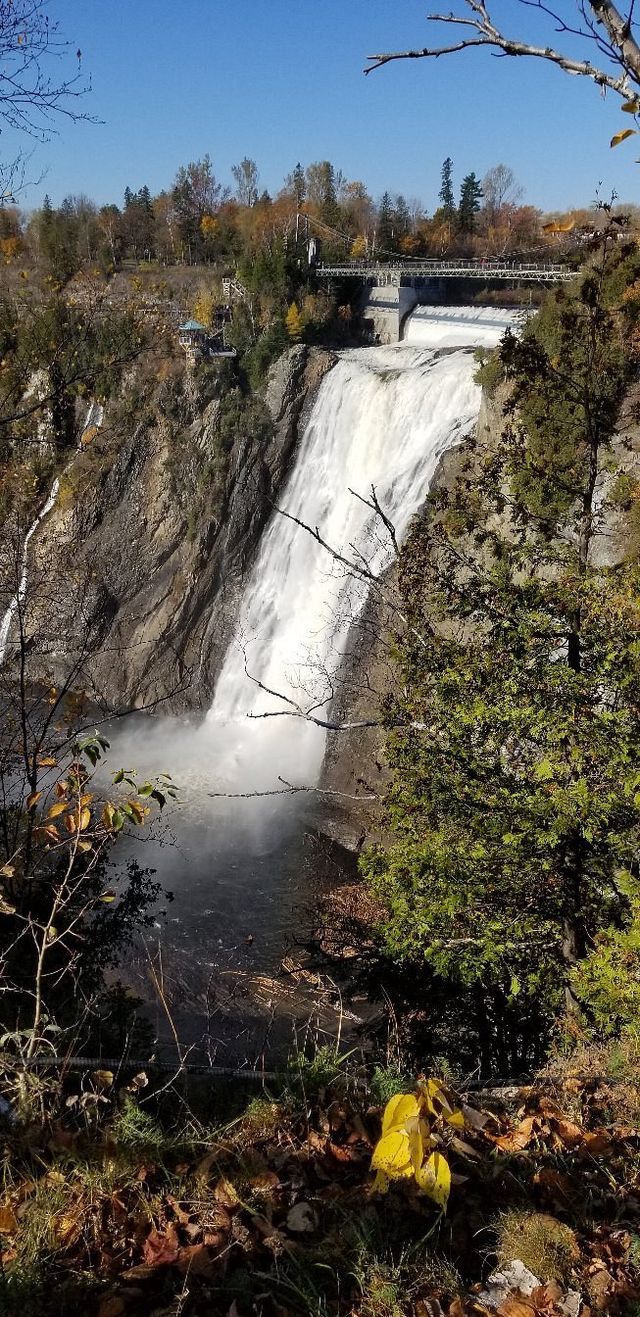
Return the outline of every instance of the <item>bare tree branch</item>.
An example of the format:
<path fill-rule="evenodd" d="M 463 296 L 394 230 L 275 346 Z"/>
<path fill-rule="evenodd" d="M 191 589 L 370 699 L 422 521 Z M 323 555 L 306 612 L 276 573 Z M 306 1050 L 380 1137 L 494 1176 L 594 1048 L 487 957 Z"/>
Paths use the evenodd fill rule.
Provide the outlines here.
<path fill-rule="evenodd" d="M 365 73 L 397 60 L 435 58 L 475 47 L 486 47 L 499 56 L 540 58 L 555 64 L 568 74 L 587 77 L 604 89 L 609 89 L 626 98 L 633 86 L 640 86 L 640 46 L 634 32 L 633 3 L 625 17 L 611 0 L 584 0 L 576 5 L 578 14 L 582 14 L 585 26 L 573 26 L 540 0 L 519 0 L 524 6 L 536 9 L 554 22 L 556 32 L 594 43 L 598 53 L 621 71 L 596 66 L 589 58 L 580 58 L 550 45 L 540 46 L 509 36 L 498 28 L 492 20 L 485 0 L 464 0 L 469 13 L 429 14 L 426 20 L 457 28 L 461 27 L 474 34 L 462 36 L 459 41 L 439 46 L 428 46 L 411 50 L 379 53 L 368 57 L 369 63 Z"/>

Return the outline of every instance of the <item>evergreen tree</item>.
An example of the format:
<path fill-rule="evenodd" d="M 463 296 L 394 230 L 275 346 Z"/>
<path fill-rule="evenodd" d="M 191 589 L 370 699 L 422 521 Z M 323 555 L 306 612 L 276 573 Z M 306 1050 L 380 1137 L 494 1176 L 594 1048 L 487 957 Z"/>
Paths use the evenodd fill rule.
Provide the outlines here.
<path fill-rule="evenodd" d="M 395 198 L 394 213 L 394 223 L 395 237 L 399 241 L 411 232 L 411 217 L 405 197 L 401 193 Z"/>
<path fill-rule="evenodd" d="M 475 226 L 475 218 L 480 209 L 483 192 L 481 185 L 475 173 L 471 172 L 464 179 L 461 186 L 460 201 L 458 212 L 458 219 L 460 231 L 465 234 L 473 233 Z"/>
<path fill-rule="evenodd" d="M 409 629 L 401 643 L 402 667 L 389 752 L 392 775 L 387 811 L 392 843 L 369 852 L 364 865 L 387 909 L 386 952 L 414 975 L 420 965 L 474 1021 L 484 1069 L 514 1070 L 539 1062 L 556 1011 L 578 1009 L 575 967 L 585 962 L 600 931 L 626 925 L 634 913 L 620 876 L 636 852 L 640 823 L 640 569 L 638 550 L 612 565 L 604 524 L 627 506 L 632 521 L 637 480 L 626 471 L 615 429 L 621 400 L 638 367 L 629 346 L 640 317 L 640 257 L 628 247 L 580 277 L 571 293 L 560 290 L 520 340 L 507 336 L 499 357 L 510 393 L 507 427 L 497 441 L 469 441 L 459 481 L 431 496 L 429 511 L 414 528 L 401 559 L 401 588 Z"/>
<path fill-rule="evenodd" d="M 376 248 L 382 255 L 396 250 L 395 221 L 393 204 L 389 192 L 385 191 L 381 199 L 378 211 L 378 219 L 376 233 Z"/>
<path fill-rule="evenodd" d="M 455 203 L 453 185 L 453 160 L 448 156 L 443 163 L 441 175 L 441 187 L 438 195 L 442 210 L 447 218 L 451 218 L 455 212 Z"/>

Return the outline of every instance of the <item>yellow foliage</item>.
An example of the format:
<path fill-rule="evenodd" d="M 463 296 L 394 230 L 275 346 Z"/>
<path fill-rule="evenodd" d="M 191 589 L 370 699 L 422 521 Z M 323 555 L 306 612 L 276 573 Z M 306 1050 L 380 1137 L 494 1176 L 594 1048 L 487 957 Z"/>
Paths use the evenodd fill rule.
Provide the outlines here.
<path fill-rule="evenodd" d="M 15 259 L 22 249 L 22 242 L 20 237 L 16 236 L 9 236 L 0 240 L 0 251 L 5 262 L 9 264 Z"/>
<path fill-rule="evenodd" d="M 290 338 L 293 342 L 297 342 L 301 339 L 304 327 L 302 316 L 300 311 L 296 304 L 292 303 L 289 308 L 285 319 L 286 327 Z"/>
<path fill-rule="evenodd" d="M 358 235 L 354 240 L 351 246 L 350 253 L 350 259 L 357 260 L 365 258 L 367 254 L 367 245 L 366 240 L 363 235 Z"/>
<path fill-rule="evenodd" d="M 452 1106 L 441 1084 L 434 1080 L 426 1080 L 415 1094 L 397 1094 L 388 1102 L 383 1115 L 381 1136 L 373 1151 L 371 1167 L 376 1173 L 373 1188 L 376 1192 L 386 1193 L 391 1180 L 414 1178 L 419 1188 L 445 1212 L 451 1187 L 451 1172 L 446 1158 L 439 1151 L 429 1152 L 433 1145 L 432 1128 L 436 1122 L 443 1121 L 455 1128 L 464 1128 L 464 1114 Z"/>
<path fill-rule="evenodd" d="M 194 318 L 207 328 L 212 327 L 215 304 L 211 291 L 205 288 L 201 288 L 193 304 L 193 312 Z"/>
<path fill-rule="evenodd" d="M 629 128 L 619 132 L 613 136 L 610 143 L 610 147 L 613 148 L 637 133 L 637 130 Z"/>

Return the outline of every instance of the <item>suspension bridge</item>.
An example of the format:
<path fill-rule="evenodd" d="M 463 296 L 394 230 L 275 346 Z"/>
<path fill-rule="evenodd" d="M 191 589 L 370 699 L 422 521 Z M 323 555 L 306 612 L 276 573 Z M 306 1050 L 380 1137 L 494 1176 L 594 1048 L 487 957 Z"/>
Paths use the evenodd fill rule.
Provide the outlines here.
<path fill-rule="evenodd" d="M 520 284 L 556 284 L 570 281 L 574 276 L 574 272 L 563 265 L 556 263 L 532 263 L 514 262 L 497 259 L 462 260 L 433 260 L 375 262 L 364 260 L 333 265 L 317 264 L 315 270 L 317 278 L 331 280 L 345 278 L 353 278 L 382 287 L 408 286 L 430 280 L 451 279 L 497 280 Z"/>

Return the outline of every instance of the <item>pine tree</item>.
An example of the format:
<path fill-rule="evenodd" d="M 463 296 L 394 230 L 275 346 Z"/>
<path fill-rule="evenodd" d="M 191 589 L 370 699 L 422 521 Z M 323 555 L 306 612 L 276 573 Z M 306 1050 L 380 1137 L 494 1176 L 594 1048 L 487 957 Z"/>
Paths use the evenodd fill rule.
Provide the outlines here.
<path fill-rule="evenodd" d="M 300 208 L 306 197 L 306 187 L 305 172 L 300 162 L 298 162 L 287 181 L 290 185 L 295 197 L 297 207 Z"/>
<path fill-rule="evenodd" d="M 471 172 L 464 178 L 461 186 L 460 201 L 458 212 L 458 221 L 461 233 L 472 234 L 475 227 L 475 218 L 480 209 L 482 197 L 482 187 L 475 173 Z"/>
<path fill-rule="evenodd" d="M 553 299 L 520 340 L 507 336 L 499 358 L 510 396 L 506 428 L 496 441 L 469 443 L 458 483 L 433 495 L 427 515 L 414 528 L 401 559 L 401 588 L 410 630 L 401 643 L 402 665 L 389 756 L 393 775 L 386 813 L 394 841 L 369 853 L 364 865 L 387 909 L 386 952 L 414 975 L 420 965 L 474 1021 L 485 1069 L 536 1064 L 557 1011 L 577 1009 L 575 966 L 583 964 L 601 930 L 623 926 L 634 914 L 618 877 L 635 853 L 640 820 L 640 559 L 637 549 L 610 567 L 603 525 L 627 506 L 631 520 L 639 480 L 626 470 L 615 430 L 620 404 L 638 365 L 629 346 L 640 319 L 640 259 L 634 248 L 615 253 Z"/>
<path fill-rule="evenodd" d="M 376 250 L 383 254 L 397 250 L 394 216 L 394 209 L 391 196 L 386 190 L 381 199 L 378 211 L 378 216 L 376 232 Z"/>
<path fill-rule="evenodd" d="M 442 210 L 445 214 L 447 218 L 451 218 L 455 212 L 455 203 L 453 185 L 453 162 L 451 158 L 447 157 L 442 166 L 441 179 L 441 187 L 438 195 Z"/>

